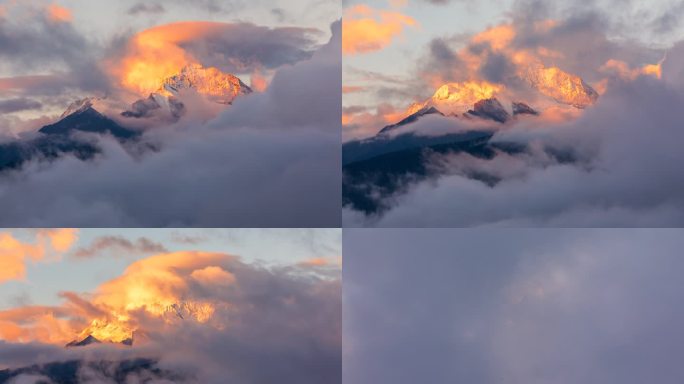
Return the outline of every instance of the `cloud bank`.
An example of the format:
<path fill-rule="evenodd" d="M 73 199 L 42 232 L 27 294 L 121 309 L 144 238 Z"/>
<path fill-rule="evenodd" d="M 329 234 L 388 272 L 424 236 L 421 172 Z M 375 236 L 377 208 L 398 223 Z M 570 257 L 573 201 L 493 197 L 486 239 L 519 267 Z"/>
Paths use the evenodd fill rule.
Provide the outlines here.
<path fill-rule="evenodd" d="M 560 384 L 617 382 L 629 384 L 652 380 L 664 383 L 676 383 L 684 379 L 684 372 L 676 357 L 682 353 L 682 335 L 678 331 L 684 312 L 677 302 L 683 291 L 677 279 L 684 269 L 680 255 L 683 244 L 680 230 L 498 230 L 396 230 L 374 231 L 350 230 L 344 233 L 345 264 L 344 277 L 344 378 L 350 382 L 389 382 L 399 384 L 421 382 L 463 382 L 556 383 Z"/>

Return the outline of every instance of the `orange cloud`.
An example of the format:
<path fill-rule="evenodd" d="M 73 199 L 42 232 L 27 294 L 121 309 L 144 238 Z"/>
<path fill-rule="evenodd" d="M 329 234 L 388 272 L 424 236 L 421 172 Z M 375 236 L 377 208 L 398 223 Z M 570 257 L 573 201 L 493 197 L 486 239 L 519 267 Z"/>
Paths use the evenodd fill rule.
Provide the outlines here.
<path fill-rule="evenodd" d="M 47 7 L 47 14 L 48 18 L 54 22 L 72 22 L 73 17 L 69 9 L 65 8 L 53 3 Z"/>
<path fill-rule="evenodd" d="M 158 319 L 163 323 L 170 323 L 180 317 L 212 325 L 212 317 L 218 304 L 209 300 L 193 298 L 190 292 L 193 285 L 199 284 L 206 289 L 226 289 L 236 284 L 236 278 L 224 265 L 236 258 L 223 254 L 196 252 L 178 252 L 161 254 L 137 261 L 128 266 L 122 275 L 99 286 L 93 294 L 81 296 L 71 292 L 64 292 L 59 295 L 68 301 L 59 307 L 30 306 L 0 311 L 0 339 L 19 342 L 37 341 L 62 345 L 70 341 L 91 335 L 102 341 L 121 342 L 132 338 L 138 329 L 142 318 L 149 317 Z M 65 244 L 66 232 L 45 233 L 48 245 L 54 240 L 58 244 Z M 12 246 L 16 246 L 16 241 L 11 241 Z"/>
<path fill-rule="evenodd" d="M 162 80 L 176 74 L 187 64 L 198 62 L 179 45 L 203 35 L 212 27 L 212 23 L 176 23 L 152 28 L 139 33 L 132 38 L 128 45 L 126 55 L 121 59 L 109 66 L 123 86 L 136 92 L 147 93 L 154 91 L 160 86 Z"/>
<path fill-rule="evenodd" d="M 219 330 L 228 328 L 233 320 L 232 316 L 225 316 L 226 312 L 240 311 L 240 305 L 247 305 L 251 311 L 252 303 L 245 303 L 243 289 L 254 289 L 254 284 L 239 285 L 247 279 L 271 283 L 274 276 L 267 270 L 241 263 L 237 257 L 225 254 L 201 252 L 164 253 L 136 261 L 128 266 L 121 275 L 102 284 L 90 294 L 60 293 L 65 302 L 57 307 L 29 306 L 0 311 L 0 339 L 17 342 L 37 341 L 59 345 L 91 335 L 102 341 L 119 343 L 134 338 L 136 344 L 154 339 L 155 334 L 166 332 L 168 328 L 192 322 Z M 303 263 L 299 267 L 333 267 L 341 264 L 341 258 L 335 259 L 316 259 Z M 259 295 L 263 294 L 263 287 L 256 288 Z"/>
<path fill-rule="evenodd" d="M 379 105 L 374 111 L 369 111 L 365 109 L 357 110 L 354 107 L 343 110 L 342 121 L 344 128 L 343 132 L 344 140 L 366 136 L 377 133 L 378 128 L 388 124 L 395 123 L 407 115 L 407 110 L 400 110 L 389 104 L 384 103 Z"/>
<path fill-rule="evenodd" d="M 371 52 L 383 49 L 391 43 L 394 39 L 400 35 L 405 27 L 413 27 L 417 25 L 415 19 L 395 11 L 379 10 L 374 9 L 366 5 L 358 4 L 346 10 L 343 18 L 342 31 L 342 49 L 344 54 L 358 54 Z"/>
<path fill-rule="evenodd" d="M 661 67 L 662 61 L 656 64 L 648 64 L 640 68 L 631 69 L 626 62 L 613 59 L 609 59 L 601 68 L 601 70 L 616 74 L 621 77 L 627 79 L 634 79 L 639 76 L 644 75 L 649 75 L 660 79 L 662 75 L 662 69 Z"/>
<path fill-rule="evenodd" d="M 342 89 L 342 93 L 345 94 L 352 93 L 356 93 L 361 92 L 365 90 L 365 87 L 359 86 L 343 86 Z"/>
<path fill-rule="evenodd" d="M 316 257 L 300 262 L 298 265 L 302 267 L 310 267 L 308 268 L 315 267 L 313 268 L 320 267 L 328 267 L 330 266 L 337 267 L 341 266 L 342 262 L 342 257 L 332 258 L 320 257 Z"/>
<path fill-rule="evenodd" d="M 250 76 L 250 82 L 251 80 L 250 87 L 251 89 L 257 91 L 262 92 L 266 89 L 268 85 L 268 81 L 260 69 L 255 69 Z"/>
<path fill-rule="evenodd" d="M 15 342 L 23 342 L 38 341 L 46 343 L 61 343 L 69 339 L 70 335 L 73 335 L 73 328 L 69 321 L 64 318 L 67 314 L 65 310 L 57 307 L 35 306 L 28 306 L 2 311 L 0 311 L 0 339 Z"/>
<path fill-rule="evenodd" d="M 0 232 L 0 283 L 10 280 L 19 280 L 25 278 L 26 272 L 26 264 L 29 262 L 36 262 L 41 261 L 52 255 L 59 255 L 69 250 L 75 242 L 77 238 L 77 230 L 73 229 L 51 229 L 47 230 L 39 230 L 36 235 L 36 239 L 34 243 L 25 243 L 17 239 L 10 233 L 4 232 Z"/>
<path fill-rule="evenodd" d="M 192 278 L 203 284 L 212 285 L 231 285 L 235 283 L 236 279 L 234 275 L 220 267 L 216 266 L 209 266 L 202 269 L 198 269 L 193 271 L 190 275 Z"/>
<path fill-rule="evenodd" d="M 197 300 L 187 297 L 191 282 L 196 281 L 206 286 L 227 286 L 235 284 L 236 280 L 232 273 L 218 266 L 233 258 L 224 254 L 196 252 L 177 252 L 179 253 L 162 254 L 140 260 L 130 265 L 121 276 L 100 286 L 94 294 L 91 302 L 95 307 L 103 309 L 107 316 L 91 319 L 89 326 L 82 331 L 80 337 L 91 335 L 101 340 L 120 342 L 132 337 L 138 325 L 134 313 L 141 312 L 150 316 L 172 320 L 178 315 L 204 323 L 210 321 L 215 310 L 215 304 L 205 300 Z"/>
<path fill-rule="evenodd" d="M 516 35 L 516 31 L 512 25 L 506 24 L 490 28 L 474 36 L 472 41 L 477 44 L 487 43 L 495 50 L 500 50 L 508 46 L 515 37 Z"/>

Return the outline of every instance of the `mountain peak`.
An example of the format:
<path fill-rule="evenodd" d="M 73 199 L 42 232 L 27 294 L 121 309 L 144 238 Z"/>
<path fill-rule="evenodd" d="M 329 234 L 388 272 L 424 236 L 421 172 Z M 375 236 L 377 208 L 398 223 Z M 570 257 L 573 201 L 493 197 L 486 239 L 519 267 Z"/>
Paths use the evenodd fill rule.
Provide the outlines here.
<path fill-rule="evenodd" d="M 94 97 L 85 97 L 87 98 L 80 99 L 75 101 L 70 104 L 60 117 L 60 120 L 70 115 L 79 113 L 83 112 L 88 109 L 92 108 Z"/>
<path fill-rule="evenodd" d="M 598 97 L 598 93 L 580 77 L 566 72 L 557 67 L 551 67 L 547 68 L 538 66 L 529 68 L 523 76 L 523 77 L 532 87 L 542 94 L 555 100 L 556 102 L 573 106 L 582 109 L 594 104 Z"/>
<path fill-rule="evenodd" d="M 473 109 L 469 110 L 467 114 L 479 117 L 484 119 L 488 119 L 493 120 L 500 123 L 504 123 L 508 120 L 510 116 L 498 99 L 494 98 L 489 98 L 477 101 L 474 105 Z"/>
<path fill-rule="evenodd" d="M 193 89 L 202 94 L 219 103 L 226 104 L 230 104 L 237 96 L 251 93 L 253 91 L 237 77 L 229 73 L 225 73 L 214 67 L 204 67 L 199 64 L 190 64 L 182 68 L 178 74 L 169 77 L 163 80 L 157 92 L 165 96 L 177 96 L 182 89 Z"/>
<path fill-rule="evenodd" d="M 66 344 L 66 347 L 79 347 L 88 345 L 96 343 L 101 343 L 101 341 L 91 335 L 89 335 L 79 342 L 75 340 Z"/>
<path fill-rule="evenodd" d="M 493 98 L 502 90 L 501 86 L 484 81 L 481 82 L 473 81 L 468 82 L 454 83 L 447 83 L 438 88 L 431 98 L 427 100 L 424 104 L 434 106 L 441 111 L 447 114 L 452 114 L 459 115 L 467 111 L 471 108 L 479 101 Z"/>

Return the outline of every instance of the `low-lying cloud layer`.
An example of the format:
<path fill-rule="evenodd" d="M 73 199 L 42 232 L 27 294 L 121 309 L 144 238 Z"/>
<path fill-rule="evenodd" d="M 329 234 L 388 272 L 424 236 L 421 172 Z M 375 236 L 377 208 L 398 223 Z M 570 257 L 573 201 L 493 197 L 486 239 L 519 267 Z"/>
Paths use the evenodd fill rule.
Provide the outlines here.
<path fill-rule="evenodd" d="M 420 382 L 506 382 L 514 384 L 539 383 L 641 383 L 646 380 L 675 384 L 684 379 L 684 371 L 676 358 L 683 352 L 684 340 L 679 330 L 684 314 L 679 298 L 683 292 L 679 279 L 684 267 L 680 254 L 684 245 L 681 230 L 397 230 L 375 231 L 348 230 L 344 234 L 345 265 L 344 276 L 344 379 L 348 383 L 371 382 L 404 384 Z"/>

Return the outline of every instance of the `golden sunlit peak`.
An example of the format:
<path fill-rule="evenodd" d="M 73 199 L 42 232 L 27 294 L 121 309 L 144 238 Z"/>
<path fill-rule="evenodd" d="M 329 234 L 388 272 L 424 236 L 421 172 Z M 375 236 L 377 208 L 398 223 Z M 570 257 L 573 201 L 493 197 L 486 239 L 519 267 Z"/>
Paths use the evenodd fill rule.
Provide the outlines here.
<path fill-rule="evenodd" d="M 530 85 L 541 93 L 556 100 L 557 102 L 574 106 L 578 108 L 584 108 L 594 103 L 598 97 L 598 93 L 578 76 L 562 71 L 560 68 L 554 67 L 545 68 L 541 66 L 531 66 L 523 77 L 530 83 Z"/>
<path fill-rule="evenodd" d="M 218 102 L 225 104 L 231 103 L 238 95 L 251 93 L 251 89 L 237 77 L 231 74 L 225 73 L 216 68 L 212 67 L 206 68 L 199 64 L 195 63 L 184 66 L 179 72 L 162 80 L 157 91 L 158 92 L 167 96 L 176 95 L 180 90 L 192 88 L 199 93 L 208 96 Z"/>
<path fill-rule="evenodd" d="M 118 343 L 122 343 L 132 339 L 133 331 L 125 322 L 117 320 L 111 320 L 95 319 L 79 334 L 79 339 L 83 339 L 89 336 L 93 337 L 100 341 Z"/>
<path fill-rule="evenodd" d="M 134 333 L 138 331 L 137 327 L 129 314 L 130 311 L 141 310 L 153 317 L 161 319 L 165 323 L 172 323 L 176 321 L 196 321 L 200 323 L 205 323 L 212 319 L 215 312 L 215 307 L 212 303 L 201 301 L 182 301 L 184 302 L 151 303 L 139 304 L 128 306 L 121 312 L 113 312 L 106 318 L 99 318 L 93 319 L 87 327 L 80 332 L 79 336 L 79 340 L 91 336 L 102 342 L 121 343 L 132 343 Z"/>
<path fill-rule="evenodd" d="M 474 82 L 450 83 L 442 85 L 435 93 L 432 98 L 434 101 L 453 101 L 469 103 L 473 103 L 483 99 L 492 98 L 501 90 L 501 86 L 482 81 L 483 82 Z"/>
<path fill-rule="evenodd" d="M 427 104 L 419 105 L 413 104 L 412 108 L 417 110 L 431 103 L 444 113 L 462 113 L 466 111 L 470 108 L 477 102 L 484 99 L 489 99 L 494 97 L 503 90 L 503 86 L 483 81 L 479 82 L 473 80 L 472 82 L 450 83 L 445 84 L 438 88 Z"/>

